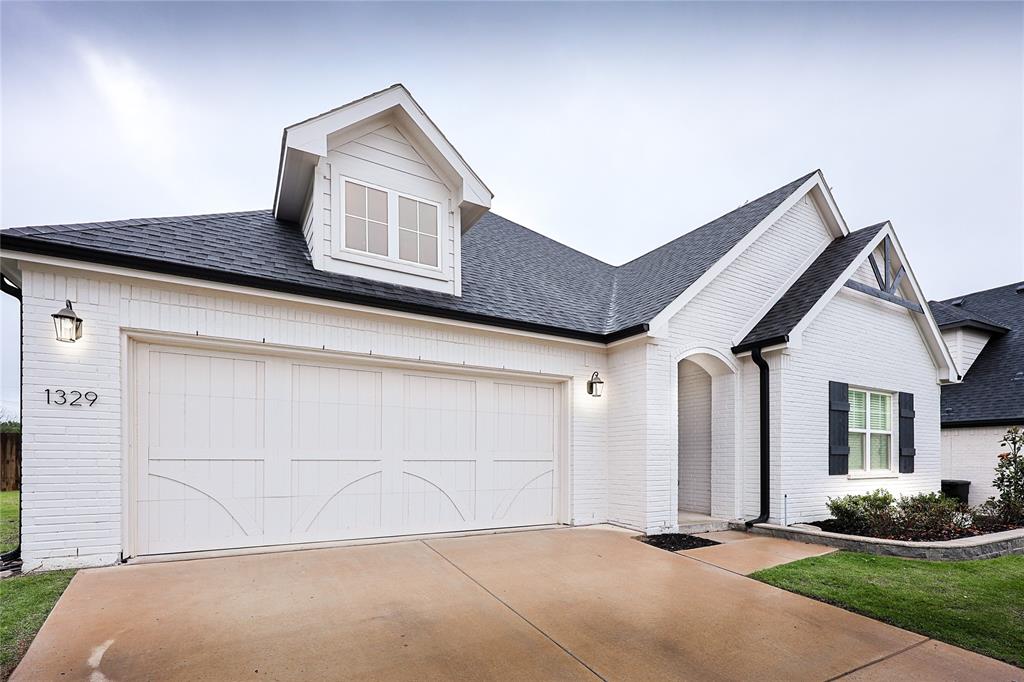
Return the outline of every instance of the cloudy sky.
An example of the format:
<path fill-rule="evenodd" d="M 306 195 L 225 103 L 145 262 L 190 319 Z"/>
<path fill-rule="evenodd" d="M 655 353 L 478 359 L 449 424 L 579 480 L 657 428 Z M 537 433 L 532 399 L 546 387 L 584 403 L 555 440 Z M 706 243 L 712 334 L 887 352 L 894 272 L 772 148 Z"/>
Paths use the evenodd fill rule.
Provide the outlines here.
<path fill-rule="evenodd" d="M 822 168 L 848 221 L 854 228 L 891 218 L 929 298 L 942 298 L 1024 279 L 1024 5 L 1017 3 L 844 3 L 531 4 L 4 3 L 2 11 L 2 138 L 0 224 L 7 226 L 266 208 L 271 204 L 282 127 L 398 81 L 405 84 L 495 193 L 494 211 L 606 261 L 620 264 L 815 168 Z M 3 300 L 3 405 L 17 407 L 17 307 Z"/>

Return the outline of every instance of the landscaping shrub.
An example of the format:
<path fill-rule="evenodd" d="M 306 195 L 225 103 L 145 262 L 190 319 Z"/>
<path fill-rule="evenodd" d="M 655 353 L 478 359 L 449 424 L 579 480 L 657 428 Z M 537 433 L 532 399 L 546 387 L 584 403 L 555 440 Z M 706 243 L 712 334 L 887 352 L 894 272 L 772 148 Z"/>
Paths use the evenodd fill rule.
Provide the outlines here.
<path fill-rule="evenodd" d="M 970 530 L 973 524 L 973 517 L 969 508 L 957 499 L 938 493 L 923 493 L 908 497 L 901 497 L 896 504 L 896 516 L 901 532 L 911 538 L 923 540 L 942 540 L 962 536 Z"/>
<path fill-rule="evenodd" d="M 996 466 L 996 477 L 993 484 L 1000 493 L 994 501 L 1002 520 L 1007 523 L 1024 523 L 1024 453 L 1024 432 L 1017 426 L 1009 428 L 999 444 L 1010 449 L 1000 454 Z"/>
<path fill-rule="evenodd" d="M 1019 524 L 1008 523 L 1002 513 L 1002 507 L 993 500 L 973 509 L 954 498 L 937 493 L 925 493 L 897 498 L 886 490 L 880 489 L 869 493 L 829 499 L 827 505 L 833 518 L 816 524 L 828 531 L 882 538 L 921 541 L 945 540 L 1005 530 Z"/>
<path fill-rule="evenodd" d="M 892 524 L 892 518 L 894 498 L 891 493 L 883 489 L 860 495 L 849 495 L 838 498 L 829 498 L 827 506 L 834 520 L 836 526 L 848 529 L 840 532 L 844 532 L 856 534 L 864 534 L 870 531 L 887 530 Z"/>

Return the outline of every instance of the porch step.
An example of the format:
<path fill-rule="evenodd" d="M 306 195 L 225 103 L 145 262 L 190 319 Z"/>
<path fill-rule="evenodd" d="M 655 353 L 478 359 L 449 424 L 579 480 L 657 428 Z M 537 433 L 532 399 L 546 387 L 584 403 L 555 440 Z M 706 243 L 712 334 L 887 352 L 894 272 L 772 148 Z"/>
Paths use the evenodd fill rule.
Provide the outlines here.
<path fill-rule="evenodd" d="M 685 512 L 680 512 L 678 520 L 679 528 L 679 533 L 694 534 L 730 530 L 730 521 L 726 519 L 715 518 L 707 515 Z"/>

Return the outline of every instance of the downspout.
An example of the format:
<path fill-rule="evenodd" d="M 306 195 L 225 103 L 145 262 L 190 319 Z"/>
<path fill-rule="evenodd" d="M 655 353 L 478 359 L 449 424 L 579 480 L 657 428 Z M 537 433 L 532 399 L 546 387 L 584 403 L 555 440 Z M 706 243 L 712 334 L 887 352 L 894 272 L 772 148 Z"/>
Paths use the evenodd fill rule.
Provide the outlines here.
<path fill-rule="evenodd" d="M 770 512 L 770 414 L 769 391 L 769 367 L 761 352 L 761 348 L 752 348 L 752 359 L 759 369 L 759 439 L 760 481 L 760 511 L 759 516 L 745 523 L 748 528 L 756 524 L 764 523 L 768 520 Z"/>

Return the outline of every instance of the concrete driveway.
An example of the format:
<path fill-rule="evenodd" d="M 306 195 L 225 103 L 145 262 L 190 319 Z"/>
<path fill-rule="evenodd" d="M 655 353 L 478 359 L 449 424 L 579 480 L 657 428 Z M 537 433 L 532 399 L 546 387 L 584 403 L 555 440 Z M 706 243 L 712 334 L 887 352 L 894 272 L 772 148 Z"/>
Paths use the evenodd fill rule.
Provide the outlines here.
<path fill-rule="evenodd" d="M 558 529 L 248 556 L 123 566 L 83 571 L 76 576 L 15 673 L 13 680 L 83 680 L 402 679 L 577 679 L 824 680 L 848 674 L 857 679 L 1023 679 L 1016 668 L 765 585 L 697 559 L 644 545 L 623 532 L 606 529 Z"/>

